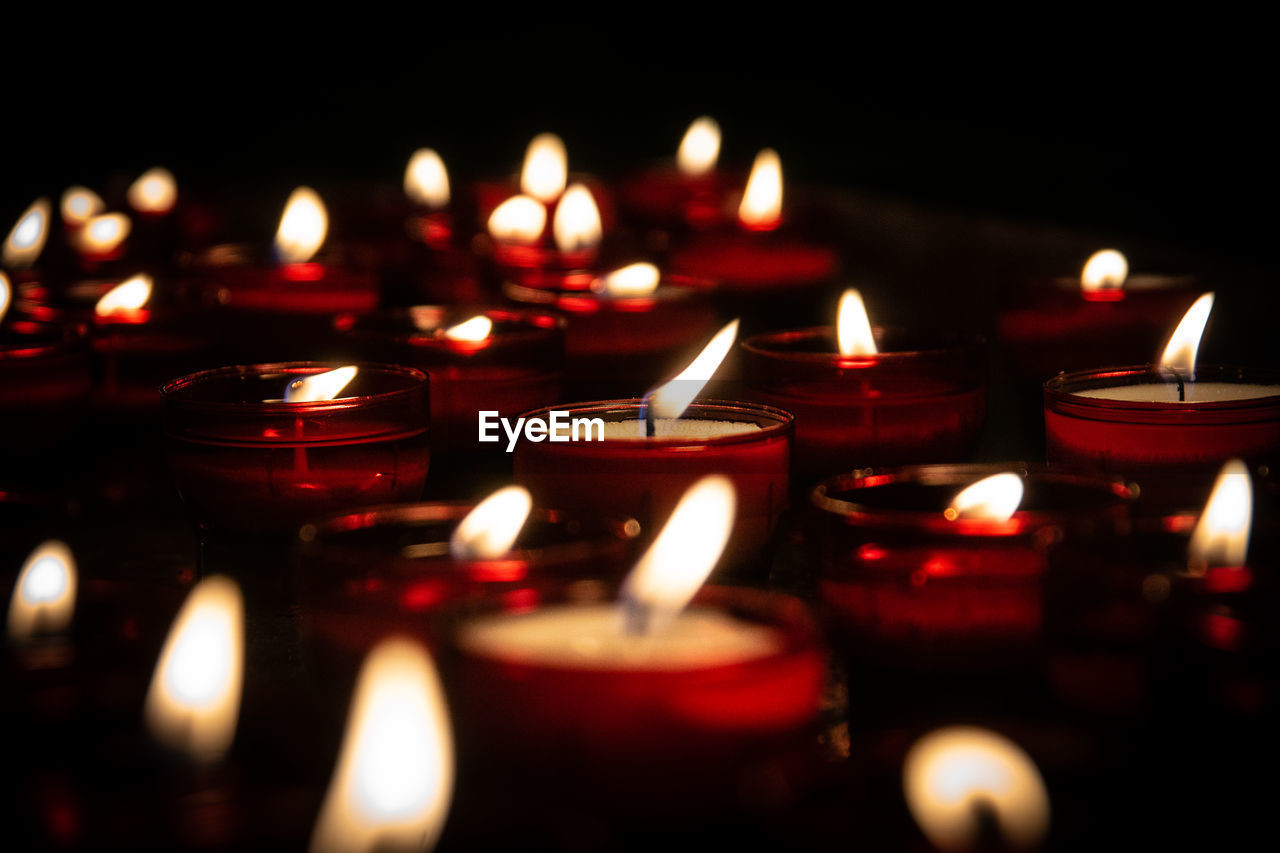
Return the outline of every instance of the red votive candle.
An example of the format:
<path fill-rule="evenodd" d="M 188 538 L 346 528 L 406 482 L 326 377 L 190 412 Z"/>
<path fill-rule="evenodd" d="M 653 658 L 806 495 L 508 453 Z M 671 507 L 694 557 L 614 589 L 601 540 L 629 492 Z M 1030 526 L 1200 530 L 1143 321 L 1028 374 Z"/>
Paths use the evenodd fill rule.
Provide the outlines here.
<path fill-rule="evenodd" d="M 428 469 L 429 400 L 426 375 L 416 369 L 385 365 L 357 365 L 358 373 L 337 400 L 283 403 L 280 399 L 289 382 L 339 366 L 313 363 L 283 363 L 227 367 L 186 376 L 168 383 L 162 389 L 168 461 L 180 495 L 199 524 L 208 529 L 272 532 L 286 531 L 309 518 L 364 504 L 413 500 L 421 495 Z"/>
<path fill-rule="evenodd" d="M 92 386 L 92 353 L 86 328 L 80 324 L 58 325 L 12 318 L 0 326 L 0 443 L 8 464 L 37 462 L 30 455 L 31 451 L 66 447 L 67 440 L 81 425 Z M 43 456 L 38 463 L 47 477 L 50 460 Z"/>
<path fill-rule="evenodd" d="M 698 229 L 711 228 L 732 220 L 731 200 L 746 179 L 743 174 L 716 170 L 696 175 L 684 174 L 673 163 L 665 163 L 622 182 L 619 193 L 621 204 L 635 220 L 658 227 L 684 227 Z"/>
<path fill-rule="evenodd" d="M 501 417 L 513 417 L 561 397 L 564 350 L 564 320 L 549 313 L 492 308 L 419 306 L 365 315 L 342 315 L 334 325 L 358 359 L 414 366 L 431 376 L 432 449 L 444 453 L 498 451 L 497 445 L 482 445 L 477 440 L 479 411 L 494 411 Z M 489 323 L 477 339 L 461 325 L 479 318 Z"/>
<path fill-rule="evenodd" d="M 804 474 L 821 474 L 858 467 L 961 460 L 976 446 L 985 417 L 987 376 L 984 340 L 979 337 L 913 335 L 897 329 L 875 329 L 878 354 L 845 356 L 839 353 L 834 328 L 828 327 L 759 334 L 742 342 L 744 382 L 751 396 L 796 415 L 796 466 Z"/>
<path fill-rule="evenodd" d="M 737 514 L 721 567 L 742 568 L 760 563 L 788 501 L 788 474 L 794 419 L 791 413 L 756 403 L 705 401 L 691 403 L 681 418 L 670 421 L 670 435 L 660 421 L 657 437 L 645 437 L 641 399 L 627 399 L 551 407 L 527 414 L 525 418 L 549 420 L 552 411 L 565 412 L 568 418 L 601 418 L 605 424 L 604 440 L 585 440 L 586 430 L 574 441 L 532 441 L 522 437 L 514 447 L 515 480 L 530 490 L 537 505 L 560 507 L 570 511 L 636 518 L 648 535 L 657 532 L 653 525 L 668 517 L 685 491 L 706 474 L 723 474 L 731 479 L 737 491 Z"/>

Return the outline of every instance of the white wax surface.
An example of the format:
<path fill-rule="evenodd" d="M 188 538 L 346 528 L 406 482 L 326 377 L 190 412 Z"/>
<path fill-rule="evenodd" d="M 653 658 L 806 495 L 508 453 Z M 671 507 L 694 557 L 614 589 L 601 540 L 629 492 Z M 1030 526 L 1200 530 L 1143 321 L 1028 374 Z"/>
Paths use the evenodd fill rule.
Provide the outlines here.
<path fill-rule="evenodd" d="M 615 603 L 596 604 L 555 606 L 525 614 L 492 616 L 474 620 L 463 628 L 460 638 L 463 648 L 474 654 L 515 662 L 580 669 L 676 671 L 739 663 L 775 654 L 783 647 L 780 635 L 773 629 L 749 623 L 717 611 L 694 608 L 687 609 L 662 631 L 639 636 L 623 634 L 623 616 Z"/>
<path fill-rule="evenodd" d="M 701 439 L 760 431 L 760 424 L 748 421 L 735 421 L 700 419 L 660 419 L 655 419 L 655 437 L 670 438 Z M 645 422 L 639 419 L 613 422 L 606 421 L 604 425 L 604 438 L 608 440 L 629 439 L 645 439 Z"/>
<path fill-rule="evenodd" d="M 1266 385 L 1219 382 L 1186 382 L 1186 402 L 1204 402 L 1241 400 L 1280 395 L 1280 385 Z M 1077 396 L 1124 401 L 1147 402 L 1179 402 L 1177 385 L 1173 383 L 1148 383 L 1086 390 L 1075 392 Z"/>

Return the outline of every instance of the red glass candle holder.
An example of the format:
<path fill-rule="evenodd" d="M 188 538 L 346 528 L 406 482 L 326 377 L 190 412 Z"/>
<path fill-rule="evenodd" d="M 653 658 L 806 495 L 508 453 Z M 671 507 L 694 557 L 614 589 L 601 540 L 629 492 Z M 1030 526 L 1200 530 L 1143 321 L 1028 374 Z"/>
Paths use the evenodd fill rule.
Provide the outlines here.
<path fill-rule="evenodd" d="M 1227 460 L 1240 457 L 1254 466 L 1274 467 L 1280 456 L 1280 372 L 1217 366 L 1197 366 L 1195 373 L 1196 382 L 1274 386 L 1274 392 L 1245 399 L 1212 402 L 1170 403 L 1104 399 L 1081 394 L 1092 389 L 1166 383 L 1169 377 L 1150 367 L 1110 368 L 1059 375 L 1045 384 L 1044 411 L 1047 454 L 1050 461 L 1096 468 L 1133 478 L 1143 486 L 1144 497 L 1167 506 L 1203 506 L 1216 473 Z"/>
<path fill-rule="evenodd" d="M 314 363 L 284 363 L 229 367 L 193 374 L 166 384 L 162 390 L 169 465 L 177 488 L 192 515 L 204 529 L 275 532 L 290 530 L 305 519 L 360 505 L 411 500 L 421 496 L 428 466 L 429 401 L 426 375 L 412 368 L 362 364 L 356 377 L 337 400 L 301 403 L 277 402 L 289 381 L 339 366 Z"/>
<path fill-rule="evenodd" d="M 704 475 L 723 474 L 733 481 L 737 494 L 737 514 L 721 566 L 740 569 L 755 565 L 763 558 L 788 501 L 789 465 L 795 418 L 790 413 L 762 404 L 702 401 L 691 404 L 681 418 L 747 422 L 758 425 L 760 430 L 705 438 L 647 438 L 560 442 L 519 440 L 514 449 L 515 480 L 530 490 L 537 505 L 556 506 L 570 511 L 636 518 L 648 537 L 656 534 L 686 490 Z M 642 400 L 627 399 L 552 407 L 529 413 L 526 417 L 548 419 L 552 410 L 567 412 L 568 417 L 641 423 Z"/>
<path fill-rule="evenodd" d="M 705 229 L 721 225 L 733 218 L 730 200 L 741 193 L 741 188 L 745 183 L 745 175 L 718 170 L 692 177 L 681 172 L 671 163 L 645 171 L 623 182 L 620 188 L 620 202 L 630 216 L 638 221 L 659 227 Z"/>
<path fill-rule="evenodd" d="M 793 413 L 796 418 L 796 468 L 813 476 L 860 467 L 961 460 L 973 451 L 985 418 L 987 374 L 984 341 L 979 337 L 912 336 L 900 330 L 876 329 L 878 355 L 840 356 L 832 327 L 760 334 L 742 342 L 744 382 L 751 396 Z"/>
<path fill-rule="evenodd" d="M 554 311 L 566 317 L 566 382 L 572 395 L 578 399 L 644 393 L 660 380 L 681 370 L 720 326 L 712 299 L 714 287 L 710 281 L 666 274 L 652 293 L 641 296 L 610 296 L 594 292 L 591 288 L 599 273 L 580 271 L 527 277 L 522 283 L 508 282 L 503 287 L 504 296 L 519 305 Z"/>
<path fill-rule="evenodd" d="M 500 417 L 513 417 L 561 397 L 564 354 L 564 319 L 547 313 L 493 308 L 417 306 L 365 315 L 341 315 L 334 325 L 354 354 L 359 359 L 412 366 L 427 372 L 431 376 L 432 446 L 438 452 L 454 453 L 501 452 L 499 447 L 477 442 L 479 411 L 496 411 Z M 487 317 L 493 324 L 490 334 L 480 341 L 454 340 L 443 335 L 444 330 L 477 316 Z"/>
<path fill-rule="evenodd" d="M 68 449 L 67 441 L 82 424 L 92 386 L 92 352 L 86 327 L 78 324 L 52 324 L 11 318 L 0 329 L 0 446 L 7 465 L 38 463 L 47 475 L 65 460 L 42 457 L 37 461 L 30 456 L 32 452 L 57 448 Z"/>

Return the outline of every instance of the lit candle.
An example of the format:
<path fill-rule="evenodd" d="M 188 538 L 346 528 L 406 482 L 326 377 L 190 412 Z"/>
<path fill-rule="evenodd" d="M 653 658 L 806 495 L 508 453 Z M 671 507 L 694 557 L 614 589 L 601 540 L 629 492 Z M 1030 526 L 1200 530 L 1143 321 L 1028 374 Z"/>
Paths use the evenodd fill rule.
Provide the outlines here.
<path fill-rule="evenodd" d="M 54 539 L 41 544 L 29 555 L 18 575 L 8 608 L 7 631 L 11 643 L 20 644 L 51 635 L 62 635 L 69 628 L 75 608 L 77 592 L 77 575 L 74 557 L 65 543 Z"/>
<path fill-rule="evenodd" d="M 19 218 L 7 236 L 3 248 L 2 258 L 5 266 L 11 269 L 25 269 L 33 266 L 43 249 L 48 236 L 51 207 L 48 199 L 40 198 L 35 201 Z"/>
<path fill-rule="evenodd" d="M 64 191 L 60 203 L 60 213 L 64 226 L 72 230 L 81 228 L 91 219 L 104 211 L 106 207 L 100 196 L 91 189 L 81 186 L 73 186 Z"/>
<path fill-rule="evenodd" d="M 171 212 L 177 202 L 177 185 L 173 173 L 162 167 L 154 167 L 141 174 L 127 189 L 127 199 L 131 207 L 140 214 L 147 217 L 161 217 Z"/>
<path fill-rule="evenodd" d="M 684 227 L 705 228 L 723 223 L 727 217 L 728 200 L 734 187 L 741 185 L 741 177 L 718 168 L 722 137 L 718 123 L 712 117 L 702 116 L 692 121 L 679 143 L 674 163 L 669 161 L 625 181 L 622 186 L 622 200 L 633 215 L 641 221 L 663 227 Z"/>

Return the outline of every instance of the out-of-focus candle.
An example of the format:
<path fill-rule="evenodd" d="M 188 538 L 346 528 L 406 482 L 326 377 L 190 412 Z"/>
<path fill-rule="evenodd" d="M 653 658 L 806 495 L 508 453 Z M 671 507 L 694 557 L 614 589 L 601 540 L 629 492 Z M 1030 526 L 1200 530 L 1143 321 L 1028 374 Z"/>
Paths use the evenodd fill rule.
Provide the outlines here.
<path fill-rule="evenodd" d="M 70 626 L 76 603 L 78 581 L 74 557 L 65 543 L 54 539 L 41 544 L 30 554 L 19 573 L 12 595 L 8 612 L 7 631 L 11 642 L 20 642 L 44 635 L 62 633 Z"/>
<path fill-rule="evenodd" d="M 51 207 L 48 199 L 40 198 L 35 201 L 19 218 L 9 233 L 4 244 L 2 257 L 5 266 L 11 269 L 22 269 L 32 266 L 41 254 L 48 236 Z"/>
<path fill-rule="evenodd" d="M 173 210 L 177 200 L 177 185 L 173 173 L 162 167 L 155 167 L 146 171 L 135 180 L 127 190 L 127 199 L 131 207 L 137 212 L 145 216 L 158 217 L 167 214 Z"/>
<path fill-rule="evenodd" d="M 64 225 L 69 228 L 79 228 L 86 224 L 89 220 L 103 212 L 106 206 L 100 196 L 91 189 L 81 186 L 73 186 L 64 191 L 60 204 L 60 213 Z"/>

